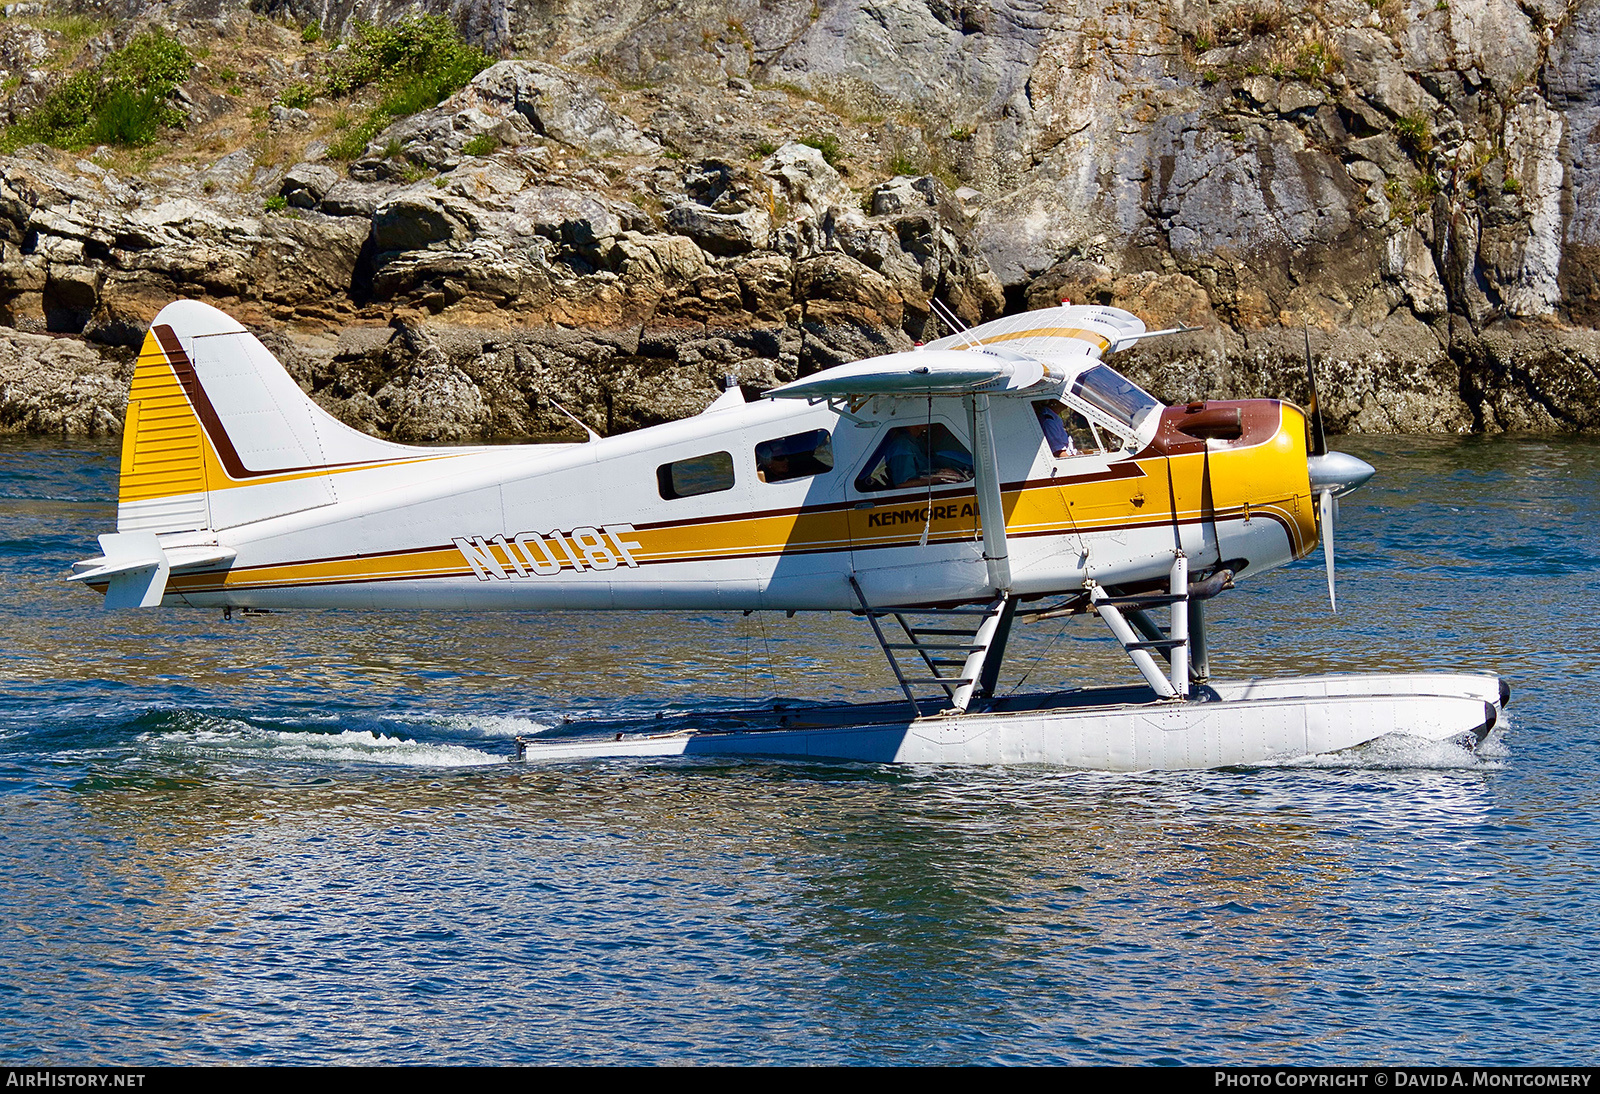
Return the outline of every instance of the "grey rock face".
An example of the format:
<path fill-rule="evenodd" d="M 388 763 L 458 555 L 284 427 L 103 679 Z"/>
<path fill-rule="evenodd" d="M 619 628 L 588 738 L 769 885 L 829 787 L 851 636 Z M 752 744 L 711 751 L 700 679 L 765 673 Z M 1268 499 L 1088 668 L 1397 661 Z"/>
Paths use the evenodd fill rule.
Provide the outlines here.
<path fill-rule="evenodd" d="M 938 202 L 937 180 L 927 176 L 920 178 L 898 176 L 888 182 L 879 185 L 872 194 L 871 207 L 874 215 L 891 215 L 905 213 L 936 206 Z"/>
<path fill-rule="evenodd" d="M 280 186 L 280 193 L 292 206 L 309 209 L 318 207 L 328 193 L 340 180 L 340 175 L 329 166 L 314 164 L 298 164 L 286 174 Z"/>
<path fill-rule="evenodd" d="M 478 112 L 486 117 L 515 115 L 527 120 L 535 131 L 595 155 L 650 155 L 661 151 L 658 143 L 644 136 L 633 121 L 607 107 L 595 82 L 549 65 L 526 61 L 505 61 L 484 70 L 453 101 L 458 113 Z"/>
<path fill-rule="evenodd" d="M 1600 3 L 1579 4 L 1569 20 L 1561 24 L 1549 47 L 1549 65 L 1546 80 L 1551 104 L 1565 120 L 1559 155 L 1564 176 L 1562 213 L 1561 268 L 1558 277 L 1562 298 L 1574 319 L 1592 326 L 1600 324 Z"/>
<path fill-rule="evenodd" d="M 1468 393 L 1479 402 L 1483 428 L 1513 431 L 1546 431 L 1600 428 L 1600 336 L 1593 331 L 1503 328 L 1486 331 L 1480 336 L 1463 336 L 1461 347 Z"/>
<path fill-rule="evenodd" d="M 539 134 L 593 156 L 645 156 L 660 153 L 660 145 L 643 134 L 636 122 L 608 108 L 595 81 L 537 62 L 512 59 L 491 66 L 439 106 L 401 120 L 378 133 L 352 171 L 359 178 L 373 179 L 396 176 L 398 168 L 382 151 L 396 143 L 409 161 L 448 170 L 458 165 L 473 147 L 488 152 L 500 146 L 520 146 Z"/>
<path fill-rule="evenodd" d="M 87 338 L 102 375 L 164 302 L 185 294 L 211 300 L 260 328 L 378 330 L 375 344 L 282 343 L 318 399 L 364 429 L 413 438 L 563 431 L 552 397 L 606 430 L 649 423 L 710 401 L 721 373 L 780 379 L 941 333 L 927 301 L 937 294 L 967 322 L 1066 298 L 1127 306 L 1154 326 L 1182 319 L 1207 333 L 1141 347 L 1131 366 L 1160 395 L 1297 394 L 1300 327 L 1311 326 L 1332 378 L 1325 400 L 1335 425 L 1366 429 L 1586 428 L 1594 352 L 1580 326 L 1600 316 L 1600 1 L 1454 0 L 1448 5 L 1159 3 L 1038 5 L 1030 2 L 677 0 L 586 8 L 529 0 L 474 6 L 426 0 L 470 35 L 545 59 L 500 61 L 439 107 L 394 123 L 348 171 L 307 152 L 287 173 L 247 148 L 168 176 L 123 177 L 96 158 L 27 150 L 0 163 L 0 323 Z M 353 18 L 393 19 L 399 10 L 368 0 L 295 8 L 297 0 L 268 4 L 333 31 Z M 39 67 L 26 40 L 0 36 L 15 71 Z M 13 420 L 43 422 L 26 390 L 18 385 Z M 49 85 L 43 72 L 18 86 L 14 109 Z M 273 139 L 290 140 L 302 120 L 280 108 Z M 185 99 L 197 120 L 209 110 L 197 81 Z M 269 193 L 290 201 L 283 216 L 263 210 Z"/>
<path fill-rule="evenodd" d="M 127 403 L 131 361 L 121 364 L 106 361 L 100 354 L 79 342 L 0 329 L 0 432 L 90 436 L 119 434 Z"/>
<path fill-rule="evenodd" d="M 770 217 L 759 209 L 750 209 L 737 213 L 721 213 L 689 202 L 671 209 L 666 218 L 667 225 L 673 232 L 692 238 L 703 250 L 715 255 L 735 255 L 765 248 L 771 235 Z"/>
<path fill-rule="evenodd" d="M 1047 5 L 1027 0 L 985 0 L 964 4 L 929 3 L 924 0 L 896 0 L 870 4 L 846 1 L 821 4 L 811 25 L 761 65 L 762 75 L 775 80 L 785 79 L 861 102 L 906 102 L 962 121 L 988 115 L 1024 88 L 1050 23 Z"/>
<path fill-rule="evenodd" d="M 762 171 L 788 205 L 792 216 L 817 222 L 833 208 L 851 204 L 852 193 L 839 174 L 826 160 L 818 148 L 791 141 L 778 148 L 762 163 Z"/>
<path fill-rule="evenodd" d="M 389 433 L 395 440 L 462 442 L 484 436 L 491 419 L 491 413 L 481 388 L 469 377 L 438 354 L 431 354 L 424 350 L 419 353 L 421 359 L 378 391 L 374 400 L 389 422 Z"/>
<path fill-rule="evenodd" d="M 364 183 L 349 179 L 342 178 L 332 184 L 319 200 L 319 206 L 322 211 L 332 216 L 347 217 L 372 217 L 383 200 L 397 189 L 396 185 Z M 309 195 L 311 191 L 307 188 L 305 192 Z"/>

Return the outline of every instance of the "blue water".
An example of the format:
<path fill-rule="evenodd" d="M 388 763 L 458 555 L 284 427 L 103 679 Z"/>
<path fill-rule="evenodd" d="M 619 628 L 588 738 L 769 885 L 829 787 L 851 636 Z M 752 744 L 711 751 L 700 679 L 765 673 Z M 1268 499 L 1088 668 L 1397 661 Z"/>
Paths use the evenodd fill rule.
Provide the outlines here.
<path fill-rule="evenodd" d="M 1430 668 L 1499 670 L 1515 687 L 1508 723 L 1480 754 L 1396 739 L 1302 765 L 1174 775 L 690 761 L 528 767 L 509 763 L 513 737 L 573 718 L 629 719 L 690 706 L 728 706 L 775 695 L 886 699 L 892 683 L 861 621 L 826 617 L 482 615 L 328 612 L 241 617 L 179 609 L 109 614 L 62 577 L 114 523 L 115 448 L 0 441 L 0 1058 L 11 1064 L 527 1062 L 1595 1064 L 1600 1042 L 1597 738 L 1600 444 L 1582 440 L 1345 439 L 1381 476 L 1341 506 L 1339 617 L 1328 615 L 1319 555 L 1213 602 L 1218 673 Z M 1023 627 L 1012 661 L 1030 688 L 1129 676 L 1094 626 L 1075 621 Z"/>

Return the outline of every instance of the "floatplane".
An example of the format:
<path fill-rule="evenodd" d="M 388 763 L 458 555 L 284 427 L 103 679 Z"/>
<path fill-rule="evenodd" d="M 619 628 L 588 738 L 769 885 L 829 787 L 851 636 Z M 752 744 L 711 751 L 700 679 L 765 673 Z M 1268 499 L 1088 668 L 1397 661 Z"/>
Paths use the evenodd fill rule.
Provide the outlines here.
<path fill-rule="evenodd" d="M 1240 580 L 1324 549 L 1332 602 L 1335 501 L 1375 473 L 1364 461 L 1327 449 L 1319 411 L 1268 399 L 1164 405 L 1111 368 L 1105 358 L 1159 332 L 1119 308 L 1063 305 L 987 322 L 911 350 L 825 370 L 749 397 L 733 383 L 697 417 L 580 443 L 440 448 L 393 444 L 347 427 L 316 406 L 255 336 L 220 310 L 185 300 L 163 308 L 146 336 L 133 377 L 121 457 L 117 527 L 68 579 L 104 593 L 105 607 L 620 610 L 850 612 L 866 620 L 904 697 L 872 704 L 783 705 L 685 718 L 618 733 L 534 736 L 517 743 L 522 760 L 722 754 L 937 763 L 1039 763 L 1117 770 L 1205 768 L 1279 761 L 1343 750 L 1392 734 L 1477 746 L 1497 722 L 1510 692 L 1496 676 L 1447 673 L 1211 678 L 1205 605 Z M 1015 622 L 1077 614 L 1099 619 L 1139 673 L 1129 685 L 1001 697 L 995 686 Z"/>

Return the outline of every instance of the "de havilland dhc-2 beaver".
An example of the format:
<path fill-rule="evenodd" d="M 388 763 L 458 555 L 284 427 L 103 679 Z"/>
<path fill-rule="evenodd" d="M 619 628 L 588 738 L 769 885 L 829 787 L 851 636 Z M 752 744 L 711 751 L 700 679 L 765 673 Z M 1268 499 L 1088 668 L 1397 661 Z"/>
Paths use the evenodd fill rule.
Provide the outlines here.
<path fill-rule="evenodd" d="M 905 697 L 873 704 L 786 704 L 651 723 L 635 732 L 544 733 L 518 742 L 524 760 L 713 754 L 942 763 L 1041 763 L 1110 770 L 1185 769 L 1274 762 L 1342 750 L 1391 734 L 1477 746 L 1499 719 L 1509 691 L 1495 676 L 1445 673 L 1211 679 L 1204 606 L 1239 579 L 1285 565 L 1324 545 L 1331 598 L 1334 500 L 1374 474 L 1362 460 L 1326 449 L 1319 412 L 1271 399 L 1163 404 L 1110 368 L 1102 358 L 1155 334 L 1129 311 L 1064 305 L 994 320 L 917 348 L 825 370 L 749 398 L 734 384 L 697 417 L 580 443 L 436 448 L 389 443 L 343 425 L 314 404 L 252 333 L 205 303 L 176 301 L 156 316 L 136 364 L 122 445 L 117 532 L 99 536 L 102 556 L 76 563 L 71 579 L 103 592 L 107 608 L 158 606 L 482 610 L 844 611 L 866 618 Z M 999 697 L 995 684 L 1015 621 L 1080 613 L 1099 616 L 1143 678 L 1135 684 Z"/>

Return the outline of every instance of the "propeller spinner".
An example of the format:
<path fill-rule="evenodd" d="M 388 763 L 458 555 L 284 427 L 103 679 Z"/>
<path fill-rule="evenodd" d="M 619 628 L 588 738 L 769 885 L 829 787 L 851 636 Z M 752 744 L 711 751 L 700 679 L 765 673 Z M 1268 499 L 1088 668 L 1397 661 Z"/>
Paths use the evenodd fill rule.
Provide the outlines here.
<path fill-rule="evenodd" d="M 1318 514 L 1331 610 L 1336 613 L 1334 531 L 1338 498 L 1360 487 L 1376 473 L 1375 468 L 1355 456 L 1328 451 L 1307 326 L 1305 333 L 1305 354 L 1310 396 L 1307 412 L 1310 429 L 1308 441 L 1308 466 L 1311 490 L 1318 502 Z"/>

